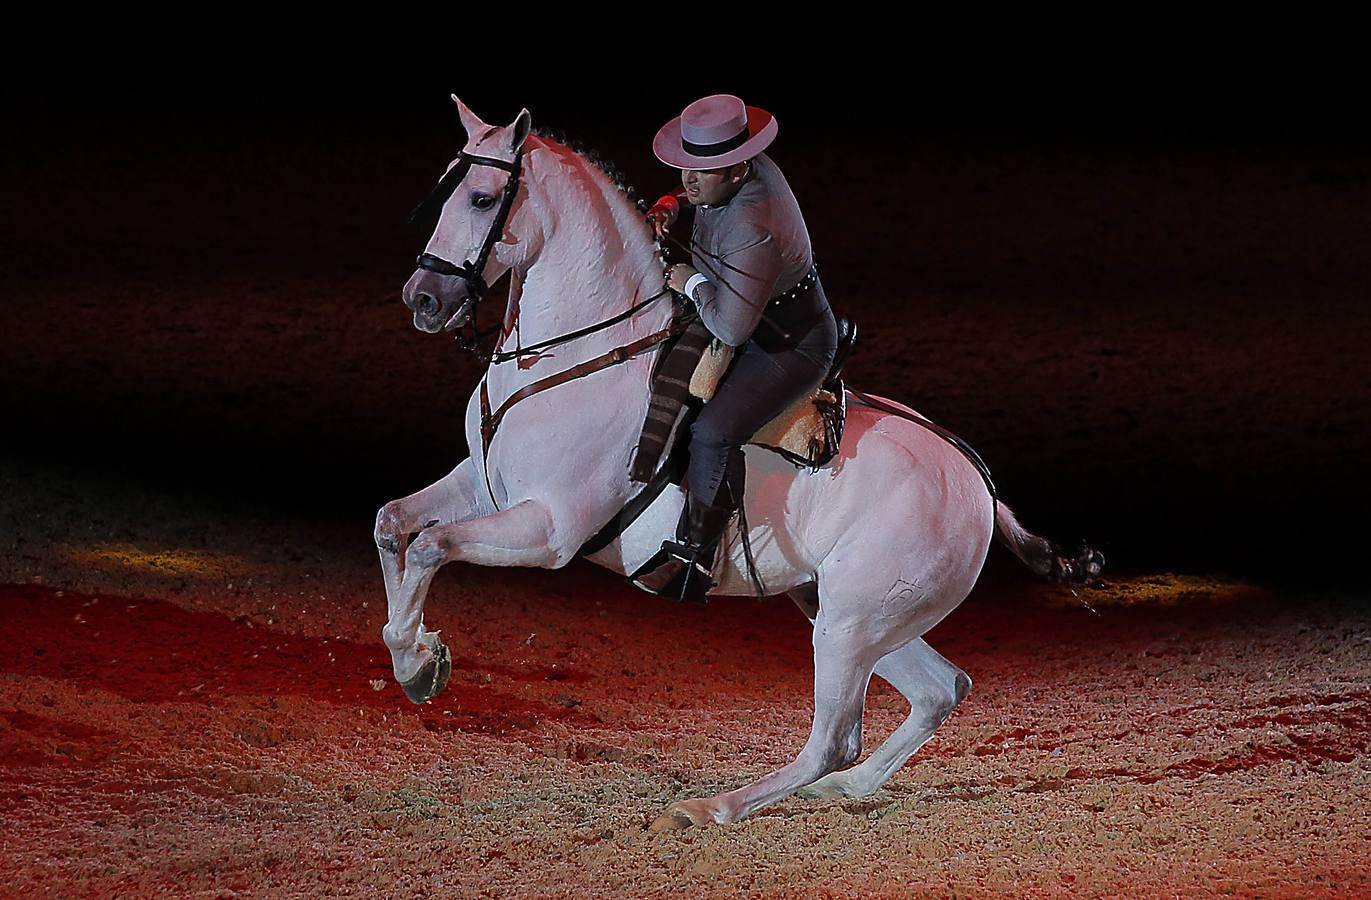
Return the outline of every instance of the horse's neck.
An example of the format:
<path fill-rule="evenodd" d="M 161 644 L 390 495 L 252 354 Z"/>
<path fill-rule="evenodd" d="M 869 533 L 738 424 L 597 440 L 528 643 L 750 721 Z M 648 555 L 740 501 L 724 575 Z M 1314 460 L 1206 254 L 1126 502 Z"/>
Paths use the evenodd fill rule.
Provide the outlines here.
<path fill-rule="evenodd" d="M 538 258 L 523 271 L 512 272 L 511 296 L 501 348 L 508 352 L 603 322 L 648 299 L 662 289 L 662 268 L 641 217 L 620 190 L 582 158 L 550 150 L 528 155 L 529 194 L 544 231 L 544 243 Z M 672 304 L 665 296 L 630 318 L 595 333 L 523 358 L 521 363 L 507 362 L 491 368 L 490 380 L 510 388 L 550 375 L 666 327 L 671 315 Z"/>

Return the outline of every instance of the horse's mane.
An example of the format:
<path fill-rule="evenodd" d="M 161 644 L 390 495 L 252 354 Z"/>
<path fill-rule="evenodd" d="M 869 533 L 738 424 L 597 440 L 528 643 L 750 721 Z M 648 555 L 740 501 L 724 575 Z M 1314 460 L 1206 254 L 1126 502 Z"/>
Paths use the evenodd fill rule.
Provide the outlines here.
<path fill-rule="evenodd" d="M 560 130 L 543 127 L 533 127 L 532 134 L 562 146 L 589 162 L 602 173 L 620 190 L 627 194 L 632 202 L 637 190 L 628 184 L 623 174 L 614 163 L 580 141 L 567 135 Z"/>
<path fill-rule="evenodd" d="M 613 162 L 604 157 L 594 149 L 556 129 L 535 126 L 530 133 L 554 145 L 562 147 L 591 164 L 593 168 L 601 173 L 621 192 L 625 195 L 630 204 L 644 212 L 647 208 L 647 204 L 636 197 L 636 189 L 628 184 L 624 175 Z M 657 255 L 664 266 L 667 260 L 667 251 L 663 242 L 654 238 L 653 242 Z"/>

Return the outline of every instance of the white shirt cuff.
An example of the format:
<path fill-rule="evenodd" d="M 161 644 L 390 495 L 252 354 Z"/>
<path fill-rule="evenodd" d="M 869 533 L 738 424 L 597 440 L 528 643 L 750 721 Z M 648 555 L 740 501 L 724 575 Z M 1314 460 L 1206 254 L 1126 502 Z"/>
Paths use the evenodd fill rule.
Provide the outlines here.
<path fill-rule="evenodd" d="M 699 284 L 707 280 L 706 276 L 702 273 L 696 273 L 687 280 L 684 287 L 684 292 L 687 297 L 694 299 L 694 290 Z"/>

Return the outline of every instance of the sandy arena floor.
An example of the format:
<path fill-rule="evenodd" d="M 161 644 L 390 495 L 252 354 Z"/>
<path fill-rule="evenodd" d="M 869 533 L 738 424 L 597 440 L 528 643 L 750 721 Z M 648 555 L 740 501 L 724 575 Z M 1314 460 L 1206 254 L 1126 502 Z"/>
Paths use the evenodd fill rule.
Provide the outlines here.
<path fill-rule="evenodd" d="M 847 801 L 788 800 L 742 823 L 675 834 L 650 834 L 645 825 L 671 801 L 736 786 L 790 760 L 807 734 L 812 699 L 806 623 L 787 601 L 720 600 L 702 610 L 656 603 L 588 564 L 560 573 L 460 570 L 440 577 L 429 614 L 451 640 L 457 662 L 450 688 L 429 706 L 413 707 L 390 679 L 373 572 L 334 558 L 282 563 L 185 547 L 139 545 L 51 549 L 86 574 L 58 570 L 43 581 L 107 584 L 107 589 L 14 585 L 0 590 L 0 809 L 7 821 L 0 862 L 17 894 L 105 896 L 225 896 L 235 892 L 357 895 L 676 894 L 1032 896 L 1050 894 L 1356 896 L 1366 892 L 1371 722 L 1371 627 L 1363 608 L 1194 577 L 1156 575 L 1111 583 L 1085 593 L 1098 617 L 1057 591 L 1011 576 L 976 594 L 928 639 L 975 678 L 973 693 L 910 764 L 873 798 Z M 865 728 L 869 747 L 899 724 L 905 705 L 892 688 L 874 680 Z"/>

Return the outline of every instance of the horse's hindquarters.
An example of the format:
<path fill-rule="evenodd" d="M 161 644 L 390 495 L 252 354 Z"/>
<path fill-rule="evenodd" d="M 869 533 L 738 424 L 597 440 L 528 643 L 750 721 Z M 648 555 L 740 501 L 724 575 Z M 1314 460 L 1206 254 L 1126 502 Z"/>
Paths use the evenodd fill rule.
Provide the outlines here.
<path fill-rule="evenodd" d="M 993 503 L 976 469 L 954 447 L 913 423 L 858 406 L 851 411 L 839 458 L 816 472 L 798 469 L 775 454 L 755 447 L 747 448 L 746 510 L 754 559 L 768 593 L 780 593 L 818 578 L 827 607 L 852 608 L 858 615 L 870 611 L 885 619 L 926 621 L 925 631 L 953 609 L 970 592 L 984 562 L 993 532 Z M 718 594 L 752 594 L 741 540 L 731 531 Z"/>

